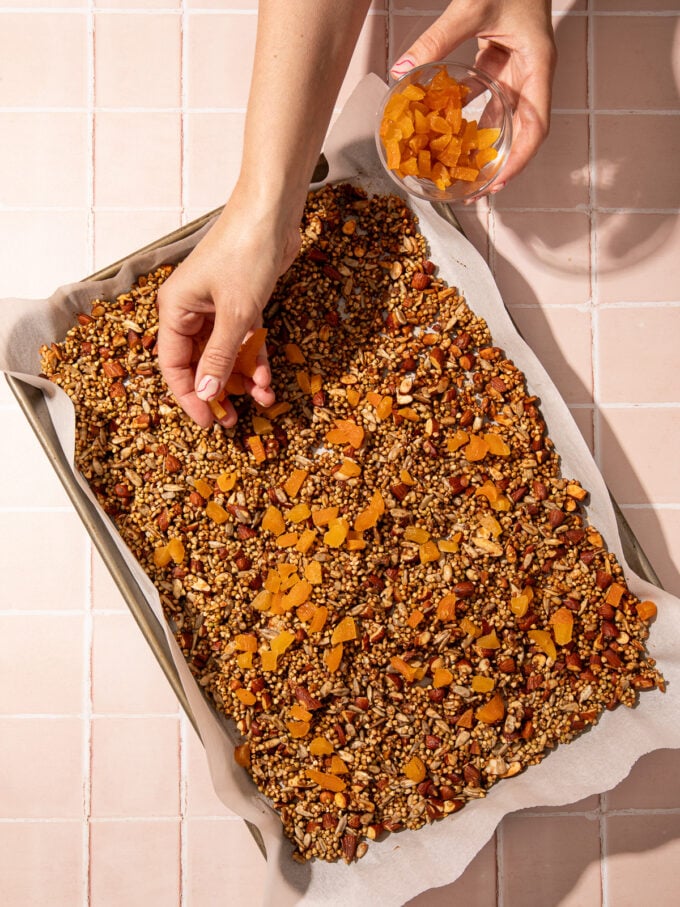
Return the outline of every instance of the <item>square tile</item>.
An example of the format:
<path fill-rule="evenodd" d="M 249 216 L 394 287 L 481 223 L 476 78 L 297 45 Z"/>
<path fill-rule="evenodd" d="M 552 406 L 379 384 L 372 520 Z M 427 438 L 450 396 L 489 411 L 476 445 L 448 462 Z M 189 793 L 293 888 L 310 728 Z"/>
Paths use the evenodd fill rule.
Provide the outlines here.
<path fill-rule="evenodd" d="M 29 507 L 58 507 L 69 506 L 68 498 L 22 412 L 17 409 L 7 409 L 0 412 L 0 423 L 3 442 L 0 446 L 0 475 L 12 476 L 12 482 L 4 482 L 0 490 L 0 507 L 21 509 Z M 36 514 L 36 526 L 40 518 Z"/>
<path fill-rule="evenodd" d="M 5 649 L 0 665 L 0 714 L 81 714 L 83 707 L 84 682 L 83 647 L 84 617 L 76 615 L 23 614 L 19 612 L 1 617 L 3 644 Z"/>
<path fill-rule="evenodd" d="M 501 211 L 507 207 L 530 208 L 574 208 L 587 205 L 589 200 L 588 178 L 588 121 L 586 115 L 557 113 L 552 115 L 549 135 L 528 167 L 494 197 L 494 206 Z"/>
<path fill-rule="evenodd" d="M 182 0 L 94 0 L 94 5 L 95 9 L 100 8 L 107 9 L 118 9 L 122 10 L 133 9 L 137 10 L 144 9 L 178 9 L 182 4 Z M 199 0 L 202 4 L 203 0 Z"/>
<path fill-rule="evenodd" d="M 239 819 L 211 819 L 189 818 L 187 822 L 187 873 L 184 881 L 187 907 L 224 907 L 226 891 L 231 904 L 261 903 L 264 895 L 265 885 L 265 861 L 243 821 Z"/>
<path fill-rule="evenodd" d="M 85 610 L 89 605 L 89 544 L 87 535 L 80 521 L 74 513 L 65 512 L 25 513 L 0 513 L 0 538 L 13 540 L 11 545 L 3 545 L 0 551 L 0 574 L 3 578 L 2 609 L 21 611 L 28 610 Z M 50 544 L 36 545 L 36 535 Z"/>
<path fill-rule="evenodd" d="M 652 752 L 642 757 L 633 767 L 628 777 L 615 788 L 607 792 L 604 797 L 604 810 L 663 810 L 680 808 L 680 751 L 665 749 Z"/>
<path fill-rule="evenodd" d="M 553 25 L 558 53 L 558 59 L 553 83 L 552 106 L 557 109 L 581 109 L 588 106 L 587 91 L 587 30 L 588 20 L 582 16 L 559 15 L 553 17 Z"/>
<path fill-rule="evenodd" d="M 95 102 L 98 107 L 177 107 L 180 103 L 180 80 L 181 52 L 180 17 L 175 14 L 134 14 L 118 14 L 96 13 L 95 21 Z"/>
<path fill-rule="evenodd" d="M 220 112 L 202 113 L 189 112 L 185 121 L 185 138 L 186 148 L 184 198 L 187 206 L 209 211 L 225 203 L 236 183 L 240 171 L 243 142 L 243 133 L 245 114 Z"/>
<path fill-rule="evenodd" d="M 599 907 L 601 899 L 599 822 L 578 815 L 553 817 L 521 816 L 509 815 L 502 821 L 500 839 L 501 867 L 500 889 L 504 903 L 521 905 L 525 907 L 544 907 L 549 904 L 571 907 Z"/>
<path fill-rule="evenodd" d="M 108 112 L 98 112 L 95 119 L 95 205 L 116 208 L 161 207 L 176 207 L 180 206 L 181 152 L 180 114 L 160 112 Z"/>
<path fill-rule="evenodd" d="M 177 816 L 179 809 L 179 724 L 177 718 L 141 717 L 94 718 L 92 722 L 92 795 L 91 814 L 95 818 Z"/>
<path fill-rule="evenodd" d="M 629 212 L 624 213 L 596 212 L 594 218 L 598 262 L 597 297 L 599 302 L 642 301 L 678 301 L 677 289 L 680 282 L 680 256 L 676 253 L 680 243 L 680 219 L 673 213 L 664 214 Z"/>
<path fill-rule="evenodd" d="M 95 907 L 163 907 L 180 904 L 180 829 L 178 820 L 154 821 L 132 820 L 128 821 L 94 821 L 91 825 L 90 843 L 91 857 L 90 903 Z"/>
<path fill-rule="evenodd" d="M 233 813 L 225 806 L 214 791 L 204 748 L 200 740 L 190 724 L 186 722 L 186 731 L 184 737 L 184 756 L 186 768 L 186 814 L 191 817 L 199 816 L 204 817 L 234 817 Z"/>
<path fill-rule="evenodd" d="M 650 306 L 605 308 L 598 312 L 598 347 L 600 400 L 607 403 L 670 403 L 680 400 L 680 369 L 673 366 L 677 363 L 677 347 L 680 336 L 680 304 L 673 306 L 658 307 Z M 631 368 L 622 367 L 622 363 L 630 363 Z"/>
<path fill-rule="evenodd" d="M 496 848 L 495 838 L 492 838 L 479 852 L 459 878 L 449 885 L 429 890 L 406 902 L 405 907 L 451 907 L 458 904 L 468 907 L 497 907 L 496 893 L 497 881 Z"/>
<path fill-rule="evenodd" d="M 506 306 L 525 305 L 533 303 L 548 302 L 552 305 L 562 304 L 581 305 L 589 302 L 591 296 L 590 279 L 590 220 L 587 214 L 579 212 L 521 212 L 507 211 L 494 216 L 494 272 Z"/>
<path fill-rule="evenodd" d="M 624 508 L 624 514 L 642 548 L 659 577 L 663 587 L 672 594 L 680 597 L 680 532 L 680 506 L 665 508 Z"/>
<path fill-rule="evenodd" d="M 59 113 L 7 112 L 2 115 L 2 131 L 7 138 L 0 148 L 0 166 L 3 172 L 13 176 L 0 182 L 0 204 L 7 206 L 71 207 L 87 205 L 90 178 L 89 167 L 89 130 L 87 114 L 81 113 Z"/>
<path fill-rule="evenodd" d="M 113 714 L 178 713 L 178 704 L 170 685 L 154 656 L 141 631 L 130 614 L 124 613 L 103 614 L 96 612 L 93 623 L 92 664 L 92 706 L 95 713 Z"/>
<path fill-rule="evenodd" d="M 257 23 L 256 16 L 231 14 L 197 15 L 190 12 L 188 16 L 187 47 L 187 97 L 190 108 L 235 108 L 244 110 L 247 102 L 254 56 L 256 27 Z"/>
<path fill-rule="evenodd" d="M 81 901 L 84 883 L 83 833 L 80 822 L 38 822 L 0 823 L 0 876 L 2 880 L 3 900 L 12 907 L 34 907 L 41 904 L 48 904 L 52 907 L 73 907 Z"/>
<path fill-rule="evenodd" d="M 680 131 L 677 127 L 676 117 L 660 114 L 629 114 L 616 112 L 612 114 L 599 113 L 594 116 L 594 138 L 596 154 L 595 188 L 594 192 L 595 202 L 598 207 L 617 208 L 674 209 L 680 196 L 680 172 L 673 162 L 680 156 Z M 655 145 L 664 150 L 656 167 L 642 167 L 640 163 L 649 152 L 649 136 L 654 136 Z"/>
<path fill-rule="evenodd" d="M 608 901 L 618 907 L 637 907 L 641 904 L 653 904 L 659 907 L 672 907 L 677 901 L 677 866 L 680 859 L 680 813 L 671 814 L 612 816 L 605 818 Z"/>
<path fill-rule="evenodd" d="M 680 503 L 680 477 L 677 466 L 677 441 L 680 436 L 680 406 L 659 408 L 637 406 L 628 408 L 604 407 L 600 413 L 600 436 L 601 442 L 600 463 L 603 474 L 612 493 L 619 504 L 661 503 Z"/>
<path fill-rule="evenodd" d="M 593 18 L 594 51 L 599 71 L 607 74 L 607 78 L 596 79 L 594 85 L 594 100 L 596 108 L 603 109 L 673 110 L 677 112 L 678 104 L 677 86 L 669 62 L 673 60 L 674 48 L 674 34 L 678 16 L 648 15 L 627 15 L 623 16 L 597 16 Z M 625 46 L 625 54 L 620 53 Z"/>
<path fill-rule="evenodd" d="M 5 239 L 0 246 L 0 296 L 24 298 L 47 298 L 61 285 L 82 279 L 88 272 L 88 250 L 89 212 L 85 208 L 72 211 L 46 211 L 0 210 L 0 234 Z"/>
<path fill-rule="evenodd" d="M 88 56 L 87 52 L 88 38 L 86 17 L 77 13 L 62 12 L 58 13 L 44 12 L 37 14 L 0 11 L 0 84 L 2 88 L 2 107 L 85 107 L 87 100 Z"/>
<path fill-rule="evenodd" d="M 354 51 L 348 67 L 346 75 L 340 88 L 336 106 L 342 106 L 346 101 L 362 78 L 367 74 L 371 72 L 377 73 L 383 79 L 387 79 L 387 20 L 385 16 L 369 15 L 365 21 L 356 43 Z"/>
<path fill-rule="evenodd" d="M 130 613 L 127 605 L 121 593 L 97 550 L 93 546 L 92 553 L 92 606 L 95 611 L 109 611 Z"/>
<path fill-rule="evenodd" d="M 124 210 L 96 210 L 94 216 L 94 269 L 102 269 L 139 249 L 175 230 L 181 225 L 180 210 Z"/>
<path fill-rule="evenodd" d="M 0 752 L 0 776 L 3 780 L 0 801 L 0 818 L 83 818 L 83 753 L 84 723 L 80 718 L 0 718 L 0 738 L 3 742 Z"/>
<path fill-rule="evenodd" d="M 522 336 L 541 361 L 566 403 L 589 403 L 592 399 L 591 327 L 589 312 L 564 306 L 541 308 L 533 306 L 528 308 L 518 307 L 512 309 L 513 318 Z"/>

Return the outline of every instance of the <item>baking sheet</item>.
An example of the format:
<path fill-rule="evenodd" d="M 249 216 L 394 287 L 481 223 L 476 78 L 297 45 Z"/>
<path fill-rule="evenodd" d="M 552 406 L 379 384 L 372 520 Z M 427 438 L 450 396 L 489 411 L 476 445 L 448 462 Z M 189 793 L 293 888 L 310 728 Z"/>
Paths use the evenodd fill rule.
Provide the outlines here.
<path fill-rule="evenodd" d="M 487 267 L 471 244 L 427 205 L 411 201 L 442 277 L 461 290 L 474 310 L 488 320 L 495 344 L 503 347 L 526 375 L 531 392 L 540 395 L 548 430 L 561 455 L 564 474 L 576 477 L 592 492 L 589 515 L 625 568 L 628 582 L 636 595 L 657 601 L 660 615 L 653 626 L 648 648 L 669 682 L 668 693 L 643 693 L 638 710 L 621 708 L 606 714 L 594 728 L 511 781 L 496 785 L 484 800 L 475 802 L 443 821 L 414 832 L 403 832 L 371 845 L 365 858 L 355 864 L 295 863 L 290 859 L 291 845 L 283 838 L 280 822 L 231 757 L 232 744 L 223 722 L 205 701 L 170 633 L 166 638 L 186 700 L 206 749 L 216 792 L 228 806 L 260 830 L 267 855 L 265 904 L 361 905 L 369 894 L 385 907 L 398 906 L 425 889 L 454 881 L 486 842 L 505 813 L 532 806 L 564 804 L 610 788 L 622 779 L 641 755 L 656 748 L 680 747 L 680 727 L 677 694 L 680 666 L 676 640 L 680 639 L 680 602 L 635 575 L 624 561 L 615 515 L 603 481 L 570 414 L 535 355 L 518 336 Z M 36 377 L 39 371 L 38 348 L 44 342 L 61 339 L 72 324 L 75 312 L 84 310 L 94 296 L 114 296 L 155 265 L 184 258 L 205 229 L 166 248 L 149 250 L 124 263 L 116 277 L 64 287 L 46 301 L 5 301 L 0 307 L 0 367 L 42 390 L 68 467 L 72 468 L 74 417 L 70 401 L 57 387 Z M 325 144 L 331 180 L 353 179 L 371 192 L 394 192 L 394 186 L 380 170 L 373 138 L 374 115 L 385 86 L 377 77 L 366 77 L 348 102 Z M 157 593 L 97 504 L 85 482 L 76 474 L 73 482 L 83 500 L 98 513 L 103 533 L 110 533 L 109 546 L 123 559 L 161 624 L 163 619 Z"/>

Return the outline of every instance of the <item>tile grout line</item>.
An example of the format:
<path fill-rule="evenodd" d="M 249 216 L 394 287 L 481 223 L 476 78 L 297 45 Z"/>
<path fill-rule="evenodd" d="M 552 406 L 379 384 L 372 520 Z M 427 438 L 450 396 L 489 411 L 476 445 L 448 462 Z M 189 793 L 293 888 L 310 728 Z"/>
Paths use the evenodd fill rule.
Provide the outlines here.
<path fill-rule="evenodd" d="M 85 586 L 87 591 L 83 633 L 84 684 L 83 697 L 84 720 L 83 759 L 83 779 L 84 819 L 82 828 L 83 850 L 85 863 L 82 894 L 84 907 L 88 907 L 91 901 L 92 885 L 92 841 L 90 821 L 92 809 L 92 774 L 93 756 L 92 723 L 93 701 L 93 614 L 94 592 L 93 548 L 92 541 L 88 539 L 86 547 L 86 567 Z M 88 76 L 87 93 L 88 142 L 87 153 L 88 168 L 87 175 L 87 273 L 94 271 L 95 249 L 95 126 L 96 85 L 95 0 L 88 0 L 87 13 L 87 28 L 88 32 L 87 57 Z"/>
<path fill-rule="evenodd" d="M 180 792 L 180 804 L 179 808 L 180 816 L 179 828 L 180 836 L 179 871 L 179 907 L 188 907 L 188 887 L 187 882 L 189 878 L 188 851 L 188 824 L 187 820 L 188 804 L 188 760 L 187 721 L 180 708 L 179 713 L 179 746 L 180 768 L 179 778 Z"/>

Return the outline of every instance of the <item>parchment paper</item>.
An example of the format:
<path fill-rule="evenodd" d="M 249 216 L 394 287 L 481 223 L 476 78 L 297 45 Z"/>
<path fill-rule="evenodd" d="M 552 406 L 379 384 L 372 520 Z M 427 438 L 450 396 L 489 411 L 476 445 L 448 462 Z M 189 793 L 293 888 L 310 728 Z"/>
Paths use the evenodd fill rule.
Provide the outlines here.
<path fill-rule="evenodd" d="M 403 831 L 371 845 L 365 858 L 350 866 L 317 861 L 303 865 L 293 862 L 279 820 L 240 769 L 234 766 L 231 744 L 222 723 L 196 685 L 170 632 L 166 635 L 204 744 L 216 792 L 228 807 L 260 828 L 267 851 L 265 904 L 337 907 L 365 904 L 368 897 L 383 907 L 398 907 L 422 891 L 454 882 L 490 837 L 505 814 L 525 807 L 563 805 L 618 785 L 642 755 L 657 748 L 680 748 L 680 601 L 637 577 L 624 562 L 616 521 L 605 484 L 564 402 L 537 358 L 517 334 L 485 262 L 470 243 L 422 202 L 411 201 L 442 277 L 461 290 L 473 310 L 487 319 L 494 339 L 524 372 L 531 392 L 541 397 L 543 415 L 561 458 L 563 475 L 578 478 L 592 495 L 588 515 L 620 560 L 632 591 L 642 599 L 652 598 L 660 608 L 647 646 L 668 681 L 668 693 L 643 692 L 638 709 L 606 712 L 595 727 L 515 778 L 496 784 L 485 799 L 469 803 L 463 810 L 417 832 Z M 42 343 L 61 340 L 73 322 L 75 312 L 86 310 L 93 297 L 112 297 L 127 289 L 137 277 L 161 263 L 182 260 L 205 230 L 172 246 L 130 259 L 117 276 L 106 281 L 74 284 L 60 289 L 48 300 L 4 300 L 0 305 L 0 368 L 43 388 L 60 441 L 71 463 L 73 458 L 74 415 L 70 400 L 55 385 L 36 377 L 39 371 L 38 349 Z M 395 192 L 395 186 L 381 170 L 373 140 L 376 112 L 386 87 L 377 76 L 368 76 L 360 83 L 328 137 L 325 150 L 330 166 L 329 180 L 353 179 L 371 192 Z M 157 592 L 109 522 L 113 542 L 122 551 L 156 615 L 165 625 Z M 94 500 L 85 482 L 76 474 L 84 493 Z"/>

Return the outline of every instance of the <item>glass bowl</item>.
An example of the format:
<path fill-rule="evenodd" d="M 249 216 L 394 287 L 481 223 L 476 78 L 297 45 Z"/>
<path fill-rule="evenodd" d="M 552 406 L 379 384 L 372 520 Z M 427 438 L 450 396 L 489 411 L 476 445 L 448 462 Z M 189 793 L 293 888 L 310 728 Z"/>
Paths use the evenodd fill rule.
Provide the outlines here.
<path fill-rule="evenodd" d="M 485 191 L 498 177 L 506 163 L 512 142 L 512 109 L 505 93 L 495 80 L 479 69 L 459 63 L 440 62 L 416 66 L 391 86 L 379 109 L 375 137 L 379 157 L 388 174 L 401 187 L 417 197 L 435 202 L 455 202 L 474 197 Z"/>

